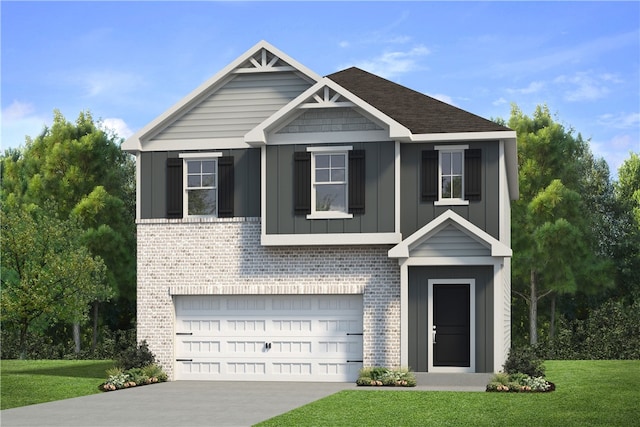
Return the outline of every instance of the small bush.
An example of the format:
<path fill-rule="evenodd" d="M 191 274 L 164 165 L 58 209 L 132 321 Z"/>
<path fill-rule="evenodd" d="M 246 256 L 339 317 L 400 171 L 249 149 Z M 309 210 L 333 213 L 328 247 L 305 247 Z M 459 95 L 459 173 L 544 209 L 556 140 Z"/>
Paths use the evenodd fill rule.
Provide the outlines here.
<path fill-rule="evenodd" d="M 518 348 L 512 348 L 504 365 L 504 371 L 509 374 L 522 373 L 532 377 L 544 377 L 545 373 L 545 368 L 542 359 L 538 358 L 534 349 L 530 347 L 522 347 Z"/>
<path fill-rule="evenodd" d="M 99 387 L 105 391 L 110 391 L 143 385 L 145 385 L 167 381 L 168 377 L 163 371 L 159 365 L 151 364 L 141 368 L 138 367 L 129 369 L 125 371 L 118 367 L 112 368 L 106 371 L 107 375 L 107 380 Z"/>
<path fill-rule="evenodd" d="M 368 367 L 360 370 L 359 377 L 356 382 L 357 385 L 362 386 L 393 386 L 412 387 L 416 386 L 416 382 L 415 375 L 408 369 L 401 368 L 393 370 L 382 367 Z"/>
<path fill-rule="evenodd" d="M 137 367 L 140 368 L 156 363 L 155 355 L 149 350 L 146 340 L 144 340 L 136 347 L 129 347 L 120 353 L 116 359 L 116 364 L 124 370 L 132 369 Z"/>

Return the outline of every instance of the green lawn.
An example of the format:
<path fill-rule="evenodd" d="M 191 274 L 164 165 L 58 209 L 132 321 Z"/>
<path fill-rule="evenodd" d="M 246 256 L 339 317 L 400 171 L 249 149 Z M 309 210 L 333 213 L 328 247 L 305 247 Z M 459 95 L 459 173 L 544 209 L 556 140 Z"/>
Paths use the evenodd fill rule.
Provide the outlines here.
<path fill-rule="evenodd" d="M 538 394 L 404 391 L 366 388 L 340 392 L 259 424 L 259 426 L 483 426 L 591 426 L 640 426 L 640 361 L 546 361 L 546 379 L 555 383 L 557 388 L 555 392 Z"/>
<path fill-rule="evenodd" d="M 74 361 L 66 360 L 1 360 L 0 365 L 0 409 L 5 409 L 99 393 L 98 387 L 106 378 L 105 371 L 113 366 L 113 361 L 95 360 Z"/>

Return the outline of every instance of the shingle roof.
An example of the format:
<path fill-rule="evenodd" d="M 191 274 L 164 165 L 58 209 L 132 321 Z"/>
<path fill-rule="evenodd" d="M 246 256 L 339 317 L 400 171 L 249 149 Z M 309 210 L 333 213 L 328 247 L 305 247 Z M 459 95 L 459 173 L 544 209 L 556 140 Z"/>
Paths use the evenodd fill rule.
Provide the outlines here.
<path fill-rule="evenodd" d="M 509 131 L 509 128 L 499 125 L 491 121 L 428 96 L 355 67 L 346 69 L 326 76 L 340 85 L 406 127 L 414 134 L 474 132 Z"/>

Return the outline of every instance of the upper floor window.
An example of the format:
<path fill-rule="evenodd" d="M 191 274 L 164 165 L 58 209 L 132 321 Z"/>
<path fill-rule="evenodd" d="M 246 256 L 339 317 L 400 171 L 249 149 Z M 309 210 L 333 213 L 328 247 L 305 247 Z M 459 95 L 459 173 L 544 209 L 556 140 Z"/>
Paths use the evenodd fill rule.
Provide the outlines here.
<path fill-rule="evenodd" d="M 439 174 L 440 190 L 439 199 L 444 201 L 463 200 L 464 191 L 463 178 L 463 150 L 455 150 L 453 151 L 439 151 Z"/>
<path fill-rule="evenodd" d="M 353 218 L 353 214 L 364 214 L 365 206 L 365 150 L 353 150 L 351 146 L 314 146 L 294 153 L 294 214 L 299 215 L 305 215 L 309 219 L 344 219 Z"/>
<path fill-rule="evenodd" d="M 312 187 L 312 211 L 311 215 L 318 213 L 338 213 L 347 214 L 347 192 L 348 188 L 347 171 L 347 156 L 346 152 L 336 153 L 312 153 L 312 168 L 313 172 Z"/>
<path fill-rule="evenodd" d="M 217 213 L 217 165 L 217 159 L 202 159 L 192 160 L 186 159 L 186 167 L 187 181 L 186 192 L 186 211 L 188 216 L 215 216 Z"/>
<path fill-rule="evenodd" d="M 167 158 L 167 218 L 180 218 L 191 216 L 233 217 L 234 209 L 234 158 L 230 156 L 224 156 L 220 153 L 211 153 L 195 152 L 191 153 L 181 153 L 176 157 Z"/>
<path fill-rule="evenodd" d="M 433 150 L 422 151 L 421 194 L 421 201 L 426 202 L 432 202 L 436 205 L 467 205 L 470 200 L 481 200 L 482 177 L 481 166 L 481 149 L 469 149 L 467 145 L 461 146 L 435 146 Z"/>

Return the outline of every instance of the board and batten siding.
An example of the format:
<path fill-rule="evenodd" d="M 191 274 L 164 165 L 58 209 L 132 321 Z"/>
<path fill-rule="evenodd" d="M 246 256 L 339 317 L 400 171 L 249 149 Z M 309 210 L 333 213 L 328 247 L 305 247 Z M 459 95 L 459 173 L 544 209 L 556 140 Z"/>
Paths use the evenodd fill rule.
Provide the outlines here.
<path fill-rule="evenodd" d="M 433 150 L 433 144 L 401 144 L 401 165 L 400 169 L 401 179 L 401 230 L 403 237 L 409 236 L 430 222 L 449 209 L 455 212 L 495 238 L 500 239 L 499 231 L 500 219 L 499 206 L 500 189 L 499 168 L 499 145 L 495 140 L 486 142 L 472 142 L 468 143 L 470 149 L 482 149 L 481 174 L 482 181 L 480 187 L 481 199 L 469 201 L 468 205 L 459 206 L 451 205 L 435 206 L 432 200 L 427 202 L 421 200 L 421 173 L 422 151 L 427 150 Z M 465 144 L 463 140 L 453 145 Z"/>
<path fill-rule="evenodd" d="M 309 82 L 293 72 L 285 73 L 270 73 L 238 74 L 221 87 L 216 89 L 193 107 L 187 111 L 150 139 L 156 140 L 200 139 L 205 138 L 237 138 L 242 137 L 249 131 L 280 109 L 311 86 Z"/>
<path fill-rule="evenodd" d="M 234 217 L 260 217 L 260 149 L 253 148 L 251 149 L 216 150 L 216 152 L 221 152 L 223 156 L 232 156 L 234 160 Z M 140 156 L 141 187 L 140 198 L 140 211 L 141 219 L 166 218 L 167 214 L 167 158 L 175 158 L 179 157 L 180 152 L 158 151 L 160 152 L 142 152 Z"/>
<path fill-rule="evenodd" d="M 408 316 L 409 320 L 408 359 L 409 367 L 416 372 L 426 372 L 428 368 L 427 363 L 428 357 L 428 307 L 428 280 L 433 279 L 475 279 L 475 319 L 471 319 L 475 329 L 476 344 L 475 348 L 476 372 L 493 372 L 493 361 L 494 357 L 493 348 L 494 335 L 493 316 L 493 295 L 494 289 L 493 266 L 413 266 L 408 268 Z"/>
<path fill-rule="evenodd" d="M 395 232 L 395 212 L 394 203 L 395 197 L 394 176 L 395 144 L 390 142 L 347 143 L 339 144 L 352 146 L 354 150 L 365 150 L 365 214 L 355 214 L 351 219 L 307 219 L 305 215 L 294 215 L 294 152 L 306 151 L 307 145 L 282 145 L 266 146 L 266 234 L 357 233 L 382 233 Z"/>

